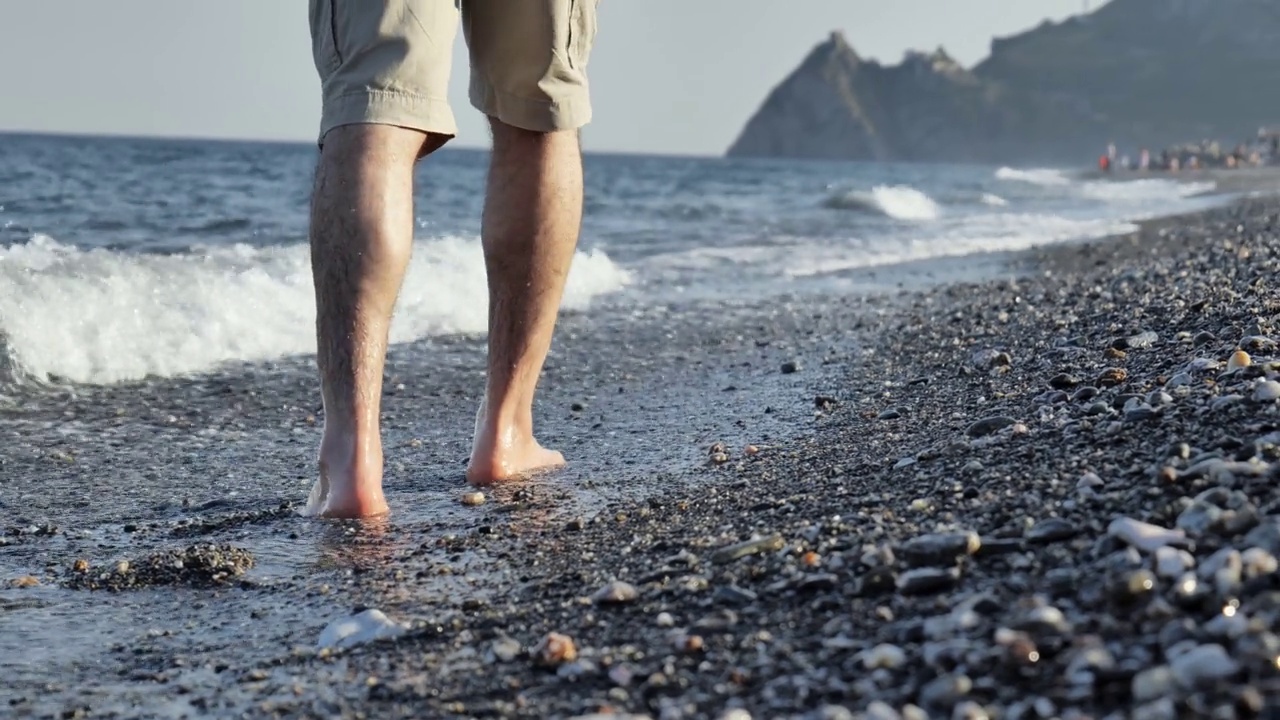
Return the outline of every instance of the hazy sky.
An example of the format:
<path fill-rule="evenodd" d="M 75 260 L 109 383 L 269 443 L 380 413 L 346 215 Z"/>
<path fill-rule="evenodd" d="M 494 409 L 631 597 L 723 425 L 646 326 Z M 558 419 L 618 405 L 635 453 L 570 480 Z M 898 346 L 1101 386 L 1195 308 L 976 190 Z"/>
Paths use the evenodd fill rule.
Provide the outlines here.
<path fill-rule="evenodd" d="M 312 63 L 307 23 L 307 0 L 60 0 L 14 0 L 0 4 L 0 129 L 311 140 L 318 120 L 318 83 Z M 771 88 L 833 29 L 842 29 L 861 56 L 897 62 L 906 49 L 944 47 L 968 65 L 986 56 L 991 38 L 1027 29 L 1048 17 L 1058 19 L 1081 10 L 1081 0 L 601 0 L 599 34 L 590 67 L 596 118 L 583 137 L 590 150 L 720 155 Z M 460 126 L 459 146 L 484 146 L 488 141 L 484 121 L 467 103 L 465 44 L 457 38 L 451 98 Z"/>

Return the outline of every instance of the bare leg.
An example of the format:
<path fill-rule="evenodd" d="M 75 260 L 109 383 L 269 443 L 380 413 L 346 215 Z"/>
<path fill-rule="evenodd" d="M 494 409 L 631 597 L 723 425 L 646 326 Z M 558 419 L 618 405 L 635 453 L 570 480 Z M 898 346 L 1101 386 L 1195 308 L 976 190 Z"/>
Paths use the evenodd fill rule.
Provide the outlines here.
<path fill-rule="evenodd" d="M 311 259 L 316 292 L 318 357 L 324 405 L 324 431 L 319 453 L 319 475 L 305 513 L 329 517 L 361 517 L 387 513 L 382 486 L 383 457 L 379 424 L 384 361 L 392 312 L 411 252 L 413 225 L 413 166 L 428 137 L 417 131 L 381 125 L 350 125 L 328 132 L 319 162 L 312 202 L 311 231 Z"/>
<path fill-rule="evenodd" d="M 566 280 L 577 242 L 583 201 L 581 154 L 577 131 L 539 133 L 518 129 L 491 119 L 494 144 L 482 226 L 482 235 L 489 286 L 489 357 L 486 393 L 477 417 L 472 453 L 467 475 L 472 483 L 482 485 L 517 479 L 533 471 L 564 464 L 562 454 L 541 447 L 533 436 L 532 405 L 536 387 L 550 345 Z"/>

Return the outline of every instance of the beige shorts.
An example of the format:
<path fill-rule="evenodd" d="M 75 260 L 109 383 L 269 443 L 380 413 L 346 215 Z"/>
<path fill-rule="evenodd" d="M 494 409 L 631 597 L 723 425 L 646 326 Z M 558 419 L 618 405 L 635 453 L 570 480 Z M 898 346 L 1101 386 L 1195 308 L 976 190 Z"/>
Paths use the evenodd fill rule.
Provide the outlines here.
<path fill-rule="evenodd" d="M 591 117 L 586 66 L 596 31 L 597 0 L 310 0 L 309 12 L 314 61 L 322 83 L 321 143 L 328 130 L 342 125 L 366 123 L 395 125 L 452 137 L 458 130 L 447 96 L 454 39 L 460 16 L 470 55 L 470 101 L 478 110 L 509 125 L 540 132 L 581 128 Z"/>

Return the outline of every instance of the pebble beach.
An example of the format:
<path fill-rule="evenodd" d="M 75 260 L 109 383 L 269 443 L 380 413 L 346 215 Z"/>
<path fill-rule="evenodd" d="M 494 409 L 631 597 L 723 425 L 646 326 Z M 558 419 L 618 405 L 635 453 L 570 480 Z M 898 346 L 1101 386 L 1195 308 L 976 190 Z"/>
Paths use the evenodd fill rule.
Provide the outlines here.
<path fill-rule="evenodd" d="M 0 692 L 6 711 L 18 717 L 273 717 L 1028 718 L 1267 718 L 1280 711 L 1280 351 L 1280 201 L 1259 197 L 1207 212 L 1145 223 L 1129 235 L 1009 254 L 989 278 L 755 308 L 718 324 L 687 311 L 680 322 L 639 322 L 608 337 L 578 335 L 567 317 L 546 400 L 578 473 L 474 495 L 459 480 L 465 445 L 456 446 L 436 491 L 451 503 L 447 518 L 402 512 L 381 524 L 314 523 L 296 518 L 298 477 L 267 507 L 240 506 L 201 495 L 122 520 L 119 537 L 79 537 L 73 529 L 18 522 L 4 528 L 4 551 L 28 557 L 31 573 L 7 581 L 0 620 L 52 593 L 75 592 L 141 617 L 147 631 L 100 648 L 93 662 L 61 664 L 54 680 L 31 672 Z M 83 413 L 86 423 L 122 433 L 157 433 L 218 410 L 225 424 L 315 424 L 309 385 L 274 383 L 267 370 L 213 377 L 174 414 L 164 386 L 114 388 L 50 402 L 50 413 Z M 80 473 L 111 469 L 86 445 L 70 449 L 51 432 L 42 453 L 5 455 L 4 471 L 58 485 L 57 452 Z M 611 349 L 649 342 L 660 327 L 668 350 L 600 366 L 592 377 L 568 373 Z M 292 543 L 323 548 L 306 568 L 255 576 Z M 285 453 L 247 450 L 218 462 L 268 466 L 306 457 L 309 435 Z M 413 462 L 415 427 L 392 416 L 389 464 Z M 660 448 L 640 433 L 646 389 L 670 422 Z M 190 453 L 176 433 L 173 444 L 155 451 L 154 466 L 181 465 Z M 474 381 L 460 369 L 433 384 L 466 400 Z M 593 455 L 593 428 L 638 436 Z M 628 477 L 657 487 L 663 492 L 628 492 Z M 411 382 L 388 390 L 413 407 Z M 467 359 L 483 347 L 458 340 L 457 357 Z"/>

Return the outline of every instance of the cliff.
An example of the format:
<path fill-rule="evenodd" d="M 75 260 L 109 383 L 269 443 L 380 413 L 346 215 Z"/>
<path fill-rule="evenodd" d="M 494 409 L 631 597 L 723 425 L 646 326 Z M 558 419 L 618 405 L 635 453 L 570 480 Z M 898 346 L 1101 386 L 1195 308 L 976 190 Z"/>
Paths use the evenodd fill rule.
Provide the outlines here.
<path fill-rule="evenodd" d="M 898 65 L 887 66 L 861 58 L 838 32 L 815 48 L 796 70 L 772 91 L 728 151 L 730 156 L 969 162 L 1088 161 L 1111 140 L 1128 147 L 1159 147 L 1188 139 L 1241 137 L 1258 127 L 1280 122 L 1280 93 L 1268 90 L 1280 66 L 1280 4 L 1269 0 L 1114 0 L 1093 13 L 993 41 L 990 56 L 972 69 L 964 68 L 941 49 L 931 54 L 911 53 Z"/>

